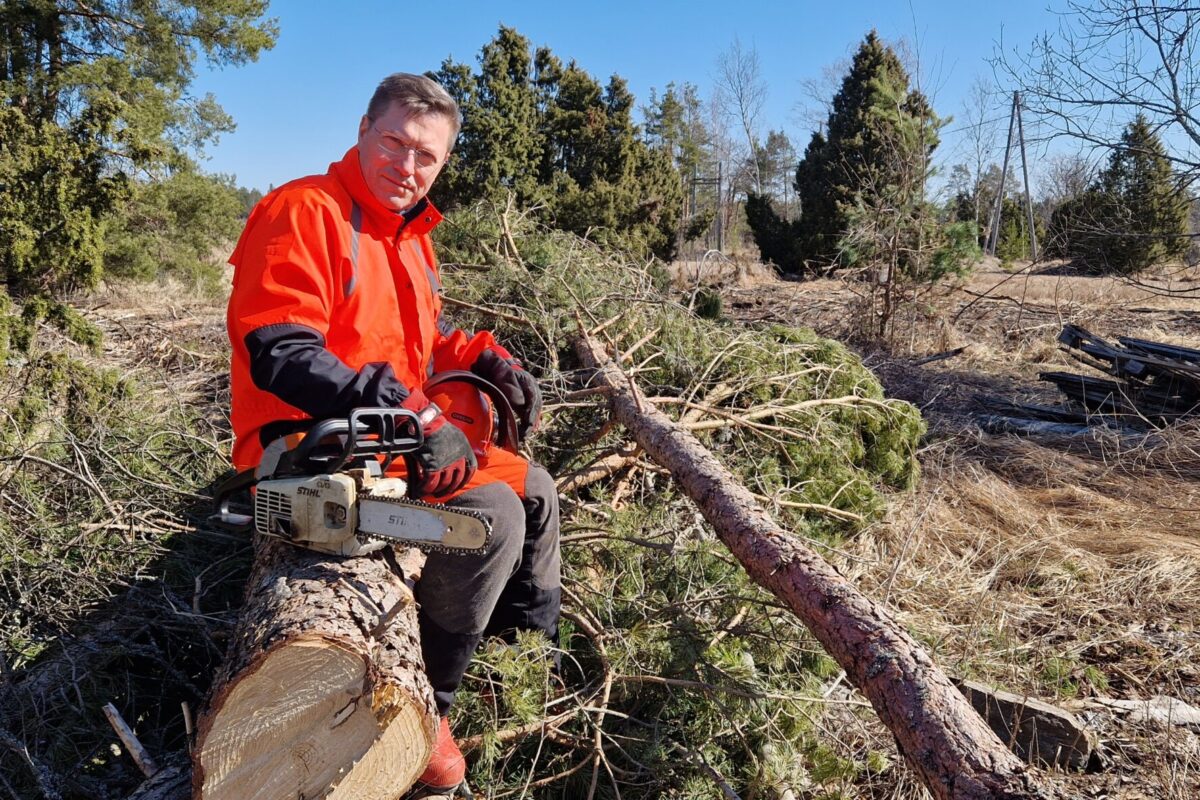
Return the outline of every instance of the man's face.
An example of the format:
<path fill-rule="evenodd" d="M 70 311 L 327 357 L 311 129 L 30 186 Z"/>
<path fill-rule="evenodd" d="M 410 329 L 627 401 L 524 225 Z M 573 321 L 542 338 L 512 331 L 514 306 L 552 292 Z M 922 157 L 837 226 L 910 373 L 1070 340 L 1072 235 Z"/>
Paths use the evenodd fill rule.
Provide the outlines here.
<path fill-rule="evenodd" d="M 373 121 L 364 116 L 360 122 L 358 144 L 361 169 L 366 183 L 374 196 L 387 207 L 398 212 L 409 209 L 426 195 L 446 161 L 451 144 L 452 125 L 450 120 L 439 114 L 417 115 L 392 102 L 385 112 Z"/>

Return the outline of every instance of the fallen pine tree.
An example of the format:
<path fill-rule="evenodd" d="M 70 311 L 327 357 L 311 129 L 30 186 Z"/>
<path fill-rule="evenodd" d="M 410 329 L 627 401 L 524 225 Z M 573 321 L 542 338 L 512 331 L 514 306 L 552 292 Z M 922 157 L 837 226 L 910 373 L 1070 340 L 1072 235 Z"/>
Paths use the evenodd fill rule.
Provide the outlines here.
<path fill-rule="evenodd" d="M 696 439 L 655 408 L 594 338 L 581 331 L 573 341 L 582 363 L 596 371 L 594 383 L 604 388 L 615 418 L 630 431 L 655 462 L 667 468 L 753 579 L 786 603 L 814 634 L 870 702 L 882 721 L 894 735 L 906 760 L 935 798 L 959 800 L 1048 797 L 1028 768 L 1000 741 L 945 674 L 892 616 L 857 590 L 815 552 L 779 527 L 747 489 Z"/>

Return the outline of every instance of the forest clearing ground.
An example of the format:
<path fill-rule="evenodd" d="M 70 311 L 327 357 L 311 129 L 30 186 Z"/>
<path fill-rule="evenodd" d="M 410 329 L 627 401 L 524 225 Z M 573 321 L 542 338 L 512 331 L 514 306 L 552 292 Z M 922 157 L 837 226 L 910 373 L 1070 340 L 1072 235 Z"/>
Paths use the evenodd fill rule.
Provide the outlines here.
<path fill-rule="evenodd" d="M 1094 697 L 1146 700 L 1160 694 L 1200 704 L 1200 420 L 1136 438 L 1104 433 L 1070 440 L 988 435 L 972 422 L 985 396 L 1056 405 L 1055 388 L 1037 380 L 1040 370 L 1090 372 L 1059 349 L 1055 340 L 1064 322 L 1078 324 L 1111 341 L 1122 334 L 1200 348 L 1200 272 L 1171 275 L 1174 288 L 1193 289 L 1190 297 L 1168 296 L 1112 278 L 1052 273 L 1012 275 L 992 261 L 960 285 L 923 298 L 917 312 L 899 323 L 898 343 L 891 351 L 859 346 L 865 362 L 879 375 L 889 395 L 918 404 L 929 424 L 920 487 L 912 494 L 894 497 L 888 517 L 850 542 L 832 559 L 866 592 L 890 603 L 952 673 L 1073 708 L 1097 730 L 1113 765 L 1097 775 L 1057 776 L 1074 796 L 1118 798 L 1200 798 L 1200 736 L 1186 728 L 1135 724 L 1094 709 Z M 812 327 L 824 335 L 853 344 L 860 303 L 853 286 L 835 279 L 789 282 L 762 277 L 762 269 L 744 267 L 717 277 L 729 316 L 746 324 L 775 322 Z M 876 724 L 831 705 L 828 726 L 849 757 L 884 731 Z M 923 796 L 920 787 L 876 786 L 872 797 Z M 965 351 L 953 358 L 915 366 L 920 358 L 966 345 Z M 681 285 L 695 279 L 693 269 L 680 271 Z"/>
<path fill-rule="evenodd" d="M 865 592 L 888 603 L 950 672 L 1073 708 L 1097 729 L 1113 766 L 1095 775 L 1054 775 L 1071 796 L 1118 798 L 1200 798 L 1200 736 L 1186 728 L 1139 725 L 1086 705 L 1097 696 L 1136 700 L 1164 694 L 1200 706 L 1200 517 L 1200 426 L 1192 424 L 1135 443 L 1113 436 L 1070 442 L 985 435 L 971 421 L 982 394 L 1049 401 L 1053 391 L 1038 386 L 1037 371 L 1076 367 L 1053 343 L 1062 322 L 1074 322 L 1108 338 L 1131 335 L 1200 347 L 1200 301 L 1161 297 L 1108 279 L 1037 275 L 1026 280 L 985 268 L 963 286 L 931 299 L 921 318 L 906 322 L 903 353 L 859 350 L 891 394 L 920 405 L 930 425 L 920 486 L 911 494 L 893 496 L 888 516 L 828 555 Z M 202 410 L 212 443 L 228 445 L 224 304 L 172 287 L 109 288 L 82 303 L 85 316 L 105 332 L 101 361 L 137 378 L 143 390 Z M 811 327 L 832 338 L 853 342 L 854 292 L 840 281 L 783 282 L 759 264 L 727 262 L 723 278 L 711 258 L 699 271 L 706 282 L 714 271 L 732 317 L 746 324 L 777 322 Z M 835 682 L 814 720 L 836 758 L 863 762 L 872 751 L 894 752 L 891 737 L 869 710 L 847 702 L 849 690 Z M 861 769 L 845 781 L 842 797 L 926 798 L 907 769 Z M 235 598 L 204 597 L 194 582 L 206 623 L 218 633 L 236 617 Z M 968 343 L 968 349 L 955 358 L 915 367 L 914 360 Z M 195 664 L 197 681 L 214 668 L 221 650 L 212 646 L 207 662 Z M 217 582 L 201 559 L 193 566 L 207 593 Z M 698 270 L 693 264 L 680 278 L 686 289 Z M 163 721 L 157 726 L 181 735 L 181 724 Z M 189 590 L 194 581 L 190 571 L 178 583 Z M 813 792 L 839 781 L 817 779 Z M 184 619 L 170 608 L 165 619 Z"/>

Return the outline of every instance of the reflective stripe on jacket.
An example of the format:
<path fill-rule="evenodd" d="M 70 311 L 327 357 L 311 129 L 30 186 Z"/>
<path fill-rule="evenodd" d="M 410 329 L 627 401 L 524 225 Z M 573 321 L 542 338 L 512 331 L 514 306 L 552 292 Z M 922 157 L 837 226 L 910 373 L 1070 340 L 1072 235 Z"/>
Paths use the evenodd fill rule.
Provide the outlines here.
<path fill-rule="evenodd" d="M 307 419 L 346 415 L 354 406 L 396 405 L 436 370 L 467 369 L 484 349 L 498 348 L 489 332 L 469 336 L 441 320 L 440 278 L 430 234 L 442 217 L 425 198 L 406 214 L 396 214 L 376 200 L 362 179 L 357 148 L 353 148 L 325 174 L 298 179 L 266 195 L 253 210 L 230 260 L 235 269 L 226 322 L 232 346 L 231 381 L 231 418 L 234 435 L 233 464 L 239 470 L 257 466 L 264 443 Z"/>

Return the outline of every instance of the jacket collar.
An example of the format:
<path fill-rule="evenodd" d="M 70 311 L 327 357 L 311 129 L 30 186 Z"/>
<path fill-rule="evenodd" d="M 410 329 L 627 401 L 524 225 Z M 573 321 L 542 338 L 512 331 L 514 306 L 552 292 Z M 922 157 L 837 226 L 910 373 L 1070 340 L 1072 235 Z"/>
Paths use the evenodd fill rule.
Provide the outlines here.
<path fill-rule="evenodd" d="M 357 145 L 350 148 L 340 161 L 333 163 L 329 172 L 346 188 L 354 202 L 361 208 L 373 226 L 398 238 L 400 234 L 418 236 L 429 233 L 443 220 L 442 215 L 425 196 L 415 206 L 400 214 L 385 206 L 375 197 L 366 184 L 362 175 Z"/>

